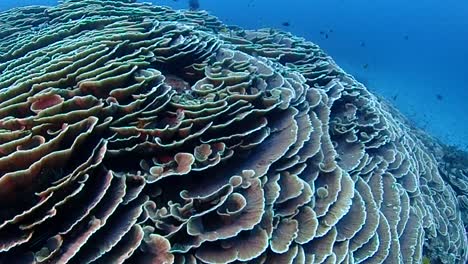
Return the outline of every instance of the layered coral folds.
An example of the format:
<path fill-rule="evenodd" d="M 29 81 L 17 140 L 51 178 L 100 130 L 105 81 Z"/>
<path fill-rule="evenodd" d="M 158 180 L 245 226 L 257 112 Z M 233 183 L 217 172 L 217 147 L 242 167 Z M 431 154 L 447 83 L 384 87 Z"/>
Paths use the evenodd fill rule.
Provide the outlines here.
<path fill-rule="evenodd" d="M 342 70 L 316 45 L 286 33 L 270 30 L 248 31 L 227 27 L 205 12 L 178 11 L 127 0 L 71 0 L 54 7 L 28 7 L 0 13 L 0 263 L 7 263 L 393 263 L 421 263 L 423 256 L 446 263 L 464 263 L 467 259 L 467 236 L 461 216 L 468 208 L 466 183 L 451 175 L 467 176 L 467 171 L 451 169 L 426 146 L 430 140 L 413 131 L 397 113 Z M 445 183 L 448 177 L 455 189 Z"/>

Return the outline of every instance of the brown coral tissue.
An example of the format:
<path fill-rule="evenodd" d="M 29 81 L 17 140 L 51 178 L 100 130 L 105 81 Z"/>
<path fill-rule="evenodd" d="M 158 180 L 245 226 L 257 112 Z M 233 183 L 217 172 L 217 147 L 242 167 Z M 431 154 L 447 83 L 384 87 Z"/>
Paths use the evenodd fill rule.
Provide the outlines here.
<path fill-rule="evenodd" d="M 285 32 L 273 30 L 246 30 L 226 26 L 204 11 L 180 11 L 130 0 L 66 0 L 56 6 L 19 8 L 0 13 L 0 263 L 151 263 L 155 264 L 224 263 L 420 263 L 429 259 L 435 263 L 467 263 L 468 165 L 456 161 L 450 150 L 413 126 L 384 100 L 373 94 L 343 70 L 315 44 Z"/>

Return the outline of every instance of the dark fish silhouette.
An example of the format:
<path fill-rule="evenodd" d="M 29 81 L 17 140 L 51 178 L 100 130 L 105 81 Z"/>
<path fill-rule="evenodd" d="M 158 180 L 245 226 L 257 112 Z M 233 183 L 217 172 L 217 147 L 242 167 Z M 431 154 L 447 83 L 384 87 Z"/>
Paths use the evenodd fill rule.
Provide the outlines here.
<path fill-rule="evenodd" d="M 396 94 L 392 96 L 393 101 L 396 101 L 397 97 L 398 99 L 398 94 Z"/>
<path fill-rule="evenodd" d="M 189 10 L 190 10 L 194 11 L 199 9 L 200 7 L 199 1 L 197 0 L 189 0 Z"/>
<path fill-rule="evenodd" d="M 333 31 L 334 30 L 330 29 L 327 31 L 320 31 L 320 35 L 324 35 L 324 36 L 327 40 L 329 36 L 328 33 L 333 33 Z"/>
<path fill-rule="evenodd" d="M 361 47 L 365 47 L 366 45 L 364 41 L 361 41 L 360 44 Z"/>
<path fill-rule="evenodd" d="M 404 37 L 405 40 L 408 40 L 409 38 L 408 34 L 407 36 L 406 34 Z"/>
<path fill-rule="evenodd" d="M 288 27 L 290 26 L 290 22 L 286 21 L 282 23 L 283 26 Z"/>
<path fill-rule="evenodd" d="M 436 94 L 436 96 L 437 100 L 442 101 L 443 100 L 443 96 L 440 94 Z"/>
<path fill-rule="evenodd" d="M 367 64 L 367 63 L 363 65 L 363 68 L 366 69 L 368 68 L 369 64 Z"/>

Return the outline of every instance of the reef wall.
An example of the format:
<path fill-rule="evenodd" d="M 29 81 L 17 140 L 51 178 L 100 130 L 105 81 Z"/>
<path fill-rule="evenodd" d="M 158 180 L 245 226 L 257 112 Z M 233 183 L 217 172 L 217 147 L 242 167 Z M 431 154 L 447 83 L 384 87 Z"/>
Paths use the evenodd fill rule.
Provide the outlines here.
<path fill-rule="evenodd" d="M 468 203 L 468 170 L 465 162 L 450 162 L 447 148 L 407 123 L 399 113 L 342 70 L 317 45 L 287 33 L 268 29 L 246 30 L 226 26 L 205 12 L 180 11 L 127 0 L 71 0 L 54 7 L 26 7 L 0 13 L 0 263 L 354 263 L 421 263 L 423 258 L 444 263 L 465 263 L 468 257 L 466 227 Z"/>

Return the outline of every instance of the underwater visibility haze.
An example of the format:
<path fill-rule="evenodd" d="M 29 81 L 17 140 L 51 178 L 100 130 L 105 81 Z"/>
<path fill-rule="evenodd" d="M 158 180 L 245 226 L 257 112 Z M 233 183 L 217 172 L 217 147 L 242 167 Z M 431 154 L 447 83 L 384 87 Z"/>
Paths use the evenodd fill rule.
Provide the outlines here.
<path fill-rule="evenodd" d="M 0 263 L 151 263 L 155 264 L 190 263 L 424 263 L 465 264 L 468 260 L 468 181 L 467 128 L 468 72 L 467 68 L 468 4 L 456 0 L 422 2 L 346 0 L 312 1 L 299 0 L 283 1 L 250 0 L 228 1 L 200 0 L 164 0 L 148 2 L 129 0 L 88 0 L 38 1 L 1 1 L 0 11 Z"/>

